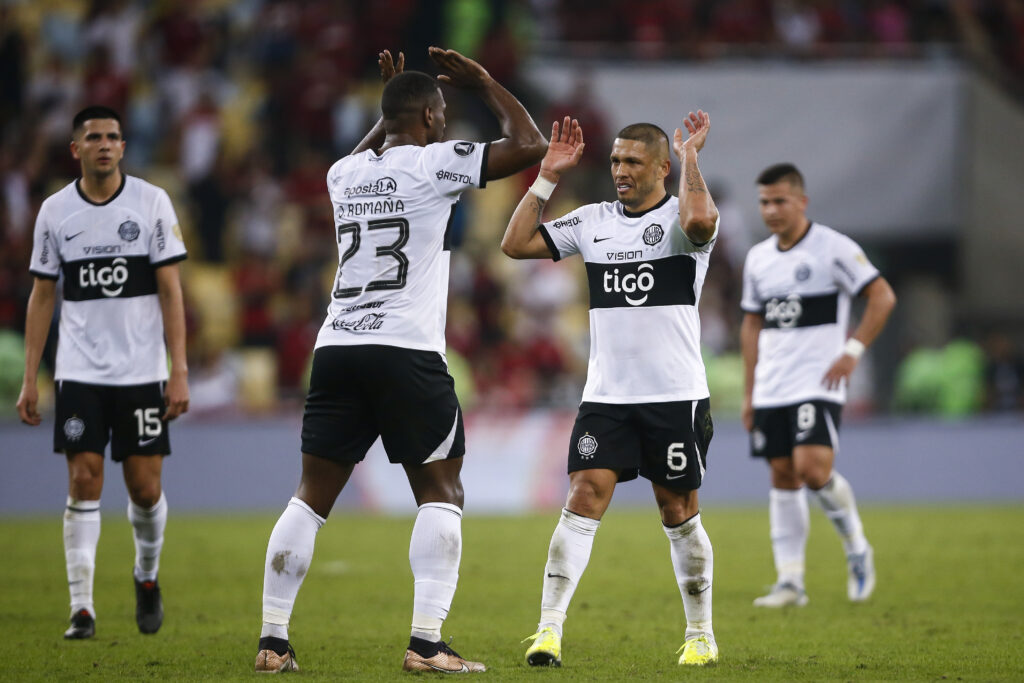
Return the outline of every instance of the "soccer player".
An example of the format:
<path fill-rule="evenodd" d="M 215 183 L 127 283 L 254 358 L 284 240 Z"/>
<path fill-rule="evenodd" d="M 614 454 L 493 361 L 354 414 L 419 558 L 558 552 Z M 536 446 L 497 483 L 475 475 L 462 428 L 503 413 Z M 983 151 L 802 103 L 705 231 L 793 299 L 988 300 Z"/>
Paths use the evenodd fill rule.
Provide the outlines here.
<path fill-rule="evenodd" d="M 743 272 L 741 346 L 745 370 L 745 398 L 741 417 L 750 435 L 753 456 L 767 459 L 771 475 L 769 502 L 770 534 L 778 578 L 769 593 L 753 601 L 759 607 L 804 606 L 808 600 L 804 587 L 805 547 L 809 529 L 808 504 L 803 490 L 806 486 L 831 520 L 842 541 L 848 564 L 848 598 L 856 602 L 868 599 L 876 585 L 872 550 L 864 533 L 851 486 L 832 466 L 838 449 L 838 431 L 847 382 L 864 350 L 881 332 L 895 304 L 895 293 L 853 240 L 827 226 L 809 220 L 805 214 L 808 202 L 803 177 L 796 167 L 785 162 L 765 169 L 757 179 L 761 216 L 772 235 L 749 250 Z M 866 309 L 852 337 L 846 338 L 852 296 L 866 296 Z"/>
<path fill-rule="evenodd" d="M 676 128 L 672 145 L 682 165 L 678 196 L 667 193 L 664 182 L 671 170 L 669 137 L 658 127 L 644 122 L 621 129 L 613 143 L 609 160 L 618 201 L 586 205 L 556 220 L 541 224 L 542 210 L 560 176 L 579 164 L 584 138 L 577 120 L 556 121 L 538 178 L 516 208 L 502 242 L 503 252 L 514 258 L 563 258 L 579 252 L 586 265 L 590 296 L 591 347 L 587 381 L 569 445 L 568 466 L 570 482 L 567 500 L 551 540 L 543 581 L 540 622 L 525 656 L 529 665 L 560 665 L 563 624 L 571 599 L 587 565 L 595 535 L 618 482 L 642 476 L 652 483 L 687 621 L 679 664 L 702 665 L 717 661 L 718 649 L 711 626 L 713 550 L 700 518 L 697 491 L 703 479 L 713 427 L 709 406 L 709 392 L 700 350 L 697 306 L 718 228 L 718 213 L 698 167 L 698 154 L 706 142 L 710 124 L 709 114 L 699 111 L 683 120 L 689 137 Z"/>
<path fill-rule="evenodd" d="M 68 639 L 91 638 L 95 632 L 93 582 L 97 544 L 100 533 L 100 501 L 104 478 L 104 452 L 109 441 L 113 461 L 121 463 L 129 497 L 128 517 L 132 526 L 136 551 L 134 570 L 137 624 L 141 633 L 154 634 L 162 624 L 164 610 L 157 576 L 168 510 L 161 483 L 163 457 L 171 453 L 167 423 L 188 410 L 184 310 L 178 263 L 187 256 L 176 216 L 166 191 L 120 170 L 125 144 L 119 114 L 103 106 L 86 107 L 74 117 L 71 153 L 80 163 L 81 177 L 43 201 L 36 221 L 30 269 L 35 280 L 27 308 L 25 343 L 25 375 L 16 408 L 23 423 L 39 425 L 37 374 L 54 309 L 58 280 L 64 276 L 56 362 L 56 413 L 53 450 L 65 453 L 69 475 L 69 490 L 62 528 L 71 601 L 71 626 L 63 636 Z"/>
<path fill-rule="evenodd" d="M 461 555 L 463 420 L 445 358 L 445 327 L 451 217 L 462 191 L 523 170 L 542 158 L 546 142 L 523 106 L 478 64 L 455 51 L 431 47 L 428 54 L 444 73 L 436 78 L 420 72 L 403 71 L 404 54 L 394 64 L 387 50 L 379 56 L 385 84 L 381 100 L 382 118 L 351 154 L 336 162 L 327 174 L 327 187 L 334 206 L 339 263 L 327 315 L 317 338 L 302 430 L 302 471 L 300 485 L 271 533 L 266 556 L 262 628 L 256 671 L 293 671 L 298 669 L 288 635 L 289 620 L 299 588 L 311 562 L 315 537 L 353 470 L 379 435 L 391 462 L 403 465 L 418 508 L 408 554 L 415 583 L 411 634 L 402 669 L 462 674 L 486 670 L 483 664 L 463 659 L 441 640 L 441 629 L 455 592 Z M 446 104 L 438 82 L 476 92 L 499 121 L 503 137 L 495 142 L 444 141 Z"/>

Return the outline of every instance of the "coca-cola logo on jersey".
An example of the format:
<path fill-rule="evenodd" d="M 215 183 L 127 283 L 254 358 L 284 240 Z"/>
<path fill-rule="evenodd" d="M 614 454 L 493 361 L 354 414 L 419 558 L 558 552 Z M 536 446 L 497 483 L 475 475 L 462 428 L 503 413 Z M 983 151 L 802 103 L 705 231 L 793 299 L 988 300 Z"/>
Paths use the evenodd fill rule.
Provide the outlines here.
<path fill-rule="evenodd" d="M 393 194 L 397 189 L 397 183 L 393 178 L 385 176 L 362 184 L 347 187 L 344 192 L 346 198 L 361 197 L 370 197 L 385 196 Z"/>
<path fill-rule="evenodd" d="M 120 295 L 129 276 L 127 261 L 124 257 L 116 257 L 109 265 L 97 267 L 92 261 L 79 267 L 79 284 L 81 288 L 99 287 L 105 297 L 116 297 Z"/>
<path fill-rule="evenodd" d="M 766 303 L 765 314 L 765 321 L 772 322 L 783 328 L 787 328 L 795 326 L 798 322 L 803 312 L 803 308 L 800 296 L 796 294 L 792 294 L 784 299 L 773 298 Z"/>

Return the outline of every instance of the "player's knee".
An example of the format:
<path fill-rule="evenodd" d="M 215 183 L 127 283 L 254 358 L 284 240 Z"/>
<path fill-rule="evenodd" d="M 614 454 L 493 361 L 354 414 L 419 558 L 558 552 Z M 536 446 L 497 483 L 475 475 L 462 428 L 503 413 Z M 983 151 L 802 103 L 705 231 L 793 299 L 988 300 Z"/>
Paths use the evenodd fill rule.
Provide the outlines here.
<path fill-rule="evenodd" d="M 81 468 L 72 472 L 69 479 L 69 493 L 71 497 L 77 500 L 97 500 L 101 496 L 103 481 L 103 477 L 85 468 Z"/>
<path fill-rule="evenodd" d="M 131 483 L 128 488 L 129 496 L 133 503 L 142 508 L 152 508 L 159 501 L 161 493 L 160 481 Z"/>

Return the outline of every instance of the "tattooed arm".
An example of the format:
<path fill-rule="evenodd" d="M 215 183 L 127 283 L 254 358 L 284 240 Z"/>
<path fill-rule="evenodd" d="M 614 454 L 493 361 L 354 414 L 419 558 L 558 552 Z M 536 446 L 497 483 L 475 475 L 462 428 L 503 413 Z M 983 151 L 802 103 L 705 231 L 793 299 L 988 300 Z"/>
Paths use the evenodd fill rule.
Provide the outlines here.
<path fill-rule="evenodd" d="M 707 113 L 699 110 L 696 114 L 690 112 L 688 117 L 683 121 L 690 136 L 684 142 L 681 129 L 675 129 L 673 145 L 681 164 L 679 199 L 680 225 L 690 241 L 698 245 L 705 244 L 713 237 L 718 213 L 698 166 L 698 154 L 705 144 L 710 126 L 710 119 Z"/>
<path fill-rule="evenodd" d="M 553 256 L 539 229 L 546 199 L 541 197 L 531 188 L 522 199 L 511 217 L 501 244 L 502 252 L 515 259 L 549 258 Z M 552 185 L 557 183 L 562 173 L 576 166 L 580 159 L 584 147 L 582 131 L 577 121 L 566 117 L 560 127 L 557 121 L 553 123 L 551 139 L 541 165 L 537 185 L 546 181 Z"/>

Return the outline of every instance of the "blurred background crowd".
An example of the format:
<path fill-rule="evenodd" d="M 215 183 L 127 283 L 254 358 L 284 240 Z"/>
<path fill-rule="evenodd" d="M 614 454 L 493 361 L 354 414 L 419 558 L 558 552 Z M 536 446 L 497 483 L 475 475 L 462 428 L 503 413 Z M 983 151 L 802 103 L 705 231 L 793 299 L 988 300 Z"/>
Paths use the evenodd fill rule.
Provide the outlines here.
<path fill-rule="evenodd" d="M 734 60 L 945 60 L 968 63 L 1024 102 L 1024 0 L 506 0 L 378 0 L 373 2 L 262 0 L 6 0 L 0 7 L 0 412 L 10 415 L 22 377 L 21 334 L 32 279 L 27 270 L 36 212 L 42 200 L 78 175 L 68 149 L 72 115 L 85 104 L 105 104 L 122 112 L 128 147 L 122 169 L 168 189 L 178 214 L 191 256 L 184 266 L 193 411 L 202 414 L 287 410 L 301 401 L 315 334 L 323 319 L 338 257 L 324 175 L 331 164 L 352 149 L 379 116 L 379 50 L 405 51 L 407 68 L 431 70 L 425 56 L 429 44 L 453 48 L 476 59 L 523 101 L 545 133 L 552 119 L 570 113 L 584 124 L 588 145 L 583 168 L 559 187 L 548 215 L 613 196 L 607 168 L 607 145 L 616 129 L 593 97 L 594 84 L 582 70 L 575 88 L 553 101 L 524 76 L 524 61 L 558 55 L 581 61 L 651 60 L 699 63 Z M 482 411 L 574 406 L 580 398 L 588 352 L 585 272 L 580 264 L 513 263 L 497 249 L 507 218 L 535 170 L 480 192 L 465 193 L 456 214 L 448 326 L 449 360 L 464 404 Z M 860 370 L 851 394 L 854 411 L 920 411 L 956 415 L 984 411 L 1020 411 L 1024 405 L 1024 366 L 1018 339 L 996 326 L 969 325 L 936 339 L 890 340 L 885 360 Z M 722 215 L 722 229 L 700 306 L 708 369 L 717 411 L 737 413 L 743 378 L 738 346 L 740 276 L 745 250 L 764 235 L 760 225 L 746 225 L 736 203 L 754 201 L 753 189 L 720 187 L 711 179 Z M 448 89 L 448 137 L 487 140 L 499 135 L 492 118 L 476 98 Z M 901 269 L 912 264 L 901 249 L 865 242 L 867 253 L 900 292 Z M 957 246 L 951 242 L 930 255 L 942 263 Z"/>

